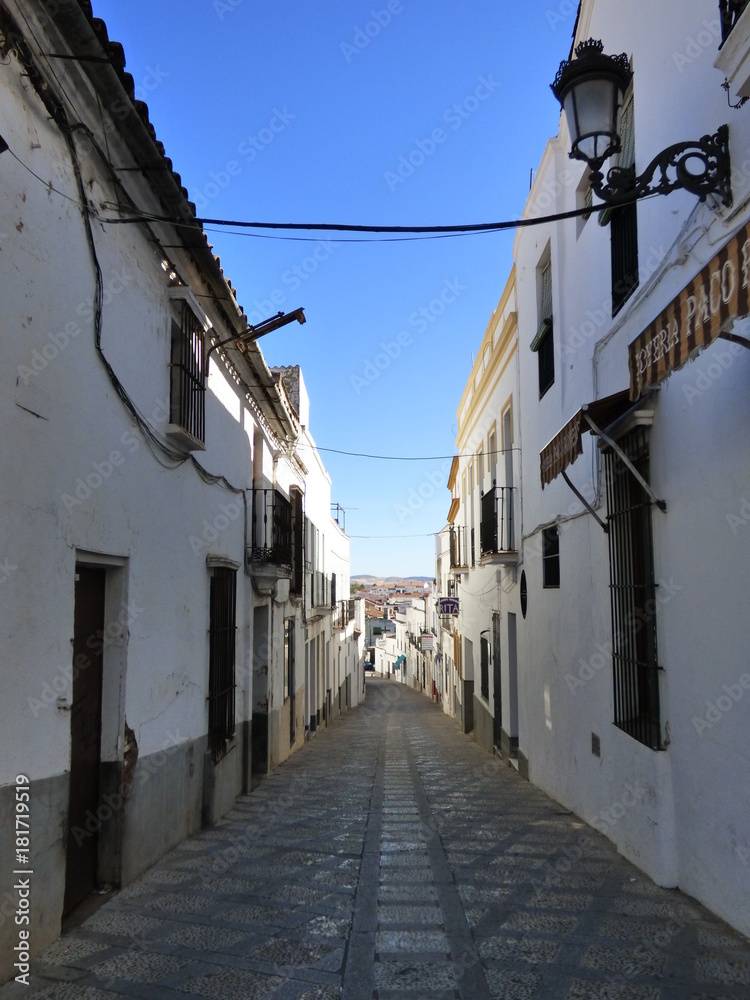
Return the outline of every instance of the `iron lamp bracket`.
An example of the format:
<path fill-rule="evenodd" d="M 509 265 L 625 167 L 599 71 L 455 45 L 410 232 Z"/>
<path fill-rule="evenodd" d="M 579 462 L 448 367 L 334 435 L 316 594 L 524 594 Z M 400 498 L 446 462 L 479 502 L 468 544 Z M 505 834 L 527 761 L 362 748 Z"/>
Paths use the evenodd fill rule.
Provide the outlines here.
<path fill-rule="evenodd" d="M 705 135 L 697 141 L 681 142 L 668 147 L 656 156 L 641 175 L 636 177 L 633 167 L 612 167 L 605 176 L 598 168 L 593 170 L 589 178 L 593 193 L 605 203 L 607 208 L 632 202 L 653 194 L 669 194 L 672 190 L 685 189 L 704 201 L 709 194 L 716 193 L 726 207 L 732 206 L 731 175 L 728 125 L 721 125 L 715 134 Z"/>

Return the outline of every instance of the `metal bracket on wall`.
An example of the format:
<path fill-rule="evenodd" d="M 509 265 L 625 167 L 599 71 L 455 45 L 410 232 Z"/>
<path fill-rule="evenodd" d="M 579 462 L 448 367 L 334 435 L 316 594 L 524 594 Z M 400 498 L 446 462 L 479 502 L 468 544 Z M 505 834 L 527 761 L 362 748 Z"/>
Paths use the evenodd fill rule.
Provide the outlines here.
<path fill-rule="evenodd" d="M 588 414 L 584 411 L 583 416 L 586 421 L 593 432 L 612 448 L 655 504 L 662 511 L 666 512 L 666 501 L 659 499 L 655 494 L 650 486 L 616 442 L 597 426 Z"/>
<path fill-rule="evenodd" d="M 606 534 L 609 532 L 609 527 L 599 516 L 596 511 L 575 486 L 569 478 L 565 470 L 563 470 L 561 474 L 566 483 L 586 509 L 591 513 L 602 528 Z"/>

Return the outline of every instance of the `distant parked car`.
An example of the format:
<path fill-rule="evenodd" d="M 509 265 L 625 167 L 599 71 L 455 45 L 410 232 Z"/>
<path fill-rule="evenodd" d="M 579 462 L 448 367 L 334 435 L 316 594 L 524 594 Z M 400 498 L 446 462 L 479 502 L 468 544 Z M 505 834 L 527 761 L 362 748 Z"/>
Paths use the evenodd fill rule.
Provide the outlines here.
<path fill-rule="evenodd" d="M 374 672 L 375 668 L 374 664 L 367 662 L 365 664 L 365 671 L 368 672 Z"/>

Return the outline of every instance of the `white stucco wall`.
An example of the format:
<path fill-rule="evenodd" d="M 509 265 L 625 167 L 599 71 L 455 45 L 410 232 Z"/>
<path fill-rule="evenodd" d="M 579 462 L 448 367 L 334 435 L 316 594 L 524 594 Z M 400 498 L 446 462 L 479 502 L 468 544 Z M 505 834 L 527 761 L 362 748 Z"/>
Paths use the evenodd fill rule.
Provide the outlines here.
<path fill-rule="evenodd" d="M 613 726 L 608 548 L 606 535 L 559 478 L 541 491 L 538 453 L 583 404 L 628 387 L 627 346 L 688 283 L 746 219 L 747 175 L 741 164 L 750 143 L 750 122 L 728 109 L 711 50 L 685 61 L 678 58 L 708 18 L 704 3 L 663 3 L 644 21 L 610 0 L 583 3 L 580 37 L 603 38 L 605 51 L 629 53 L 634 70 L 637 169 L 669 143 L 701 136 L 729 119 L 735 210 L 727 210 L 712 201 L 702 206 L 684 191 L 638 205 L 640 287 L 613 322 L 610 309 L 609 234 L 592 216 L 582 228 L 575 220 L 520 231 L 516 239 L 523 444 L 524 562 L 529 584 L 529 613 L 520 637 L 523 666 L 521 745 L 528 753 L 531 779 L 611 837 L 620 849 L 662 884 L 680 886 L 747 933 L 750 925 L 746 903 L 750 889 L 747 714 L 742 597 L 746 589 L 746 540 L 750 471 L 745 433 L 750 383 L 750 351 L 719 341 L 663 384 L 655 400 L 650 443 L 652 488 L 667 501 L 667 513 L 653 509 L 661 711 L 665 751 L 652 752 Z M 545 196 L 545 212 L 574 209 L 582 167 L 567 158 L 568 140 L 564 116 L 559 137 L 550 141 L 535 178 L 526 212 L 536 212 Z M 539 402 L 536 359 L 528 348 L 537 326 L 536 267 L 549 244 L 552 258 L 556 383 Z M 561 589 L 541 589 L 540 527 L 559 522 Z M 584 453 L 567 471 L 587 498 L 595 501 L 601 485 L 599 457 L 590 434 L 584 436 Z M 592 755 L 591 732 L 601 738 L 601 758 Z"/>

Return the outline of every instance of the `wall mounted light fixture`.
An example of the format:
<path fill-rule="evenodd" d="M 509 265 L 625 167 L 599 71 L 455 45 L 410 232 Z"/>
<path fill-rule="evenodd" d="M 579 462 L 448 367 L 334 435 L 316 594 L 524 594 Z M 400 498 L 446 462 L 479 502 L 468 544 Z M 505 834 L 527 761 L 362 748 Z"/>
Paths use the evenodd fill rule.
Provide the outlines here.
<path fill-rule="evenodd" d="M 303 307 L 287 314 L 280 312 L 269 318 L 253 326 L 249 326 L 243 334 L 233 336 L 213 344 L 205 354 L 205 367 L 207 373 L 210 354 L 216 349 L 231 343 L 243 351 L 246 344 L 253 343 L 263 336 L 294 321 L 304 324 L 306 320 Z"/>
<path fill-rule="evenodd" d="M 575 58 L 562 62 L 551 88 L 565 112 L 571 135 L 571 158 L 585 160 L 591 171 L 589 179 L 593 192 L 610 206 L 633 201 L 651 194 L 666 194 L 677 189 L 685 189 L 703 199 L 715 192 L 726 207 L 732 204 L 728 139 L 728 126 L 722 125 L 715 134 L 707 135 L 698 140 L 679 143 L 668 147 L 658 154 L 639 177 L 632 167 L 612 167 L 605 176 L 601 169 L 605 161 L 621 149 L 621 139 L 617 130 L 619 109 L 633 74 L 626 54 L 610 56 L 604 54 L 602 41 L 589 39 L 576 46 Z"/>

